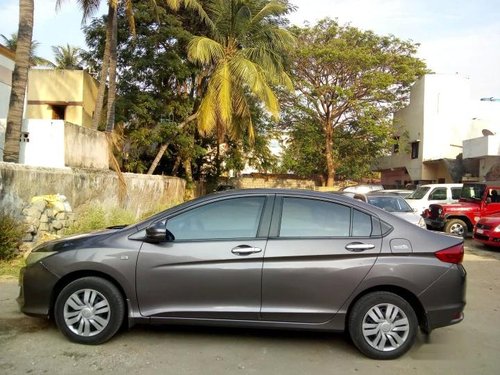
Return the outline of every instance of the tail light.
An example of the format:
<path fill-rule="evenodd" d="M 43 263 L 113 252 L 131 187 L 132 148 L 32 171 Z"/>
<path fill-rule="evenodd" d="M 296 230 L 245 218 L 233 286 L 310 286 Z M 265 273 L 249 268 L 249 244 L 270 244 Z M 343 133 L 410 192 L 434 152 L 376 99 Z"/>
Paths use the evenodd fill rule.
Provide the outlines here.
<path fill-rule="evenodd" d="M 464 245 L 462 242 L 461 244 L 445 249 L 435 252 L 434 255 L 440 260 L 447 263 L 459 264 L 462 263 L 464 255 Z"/>

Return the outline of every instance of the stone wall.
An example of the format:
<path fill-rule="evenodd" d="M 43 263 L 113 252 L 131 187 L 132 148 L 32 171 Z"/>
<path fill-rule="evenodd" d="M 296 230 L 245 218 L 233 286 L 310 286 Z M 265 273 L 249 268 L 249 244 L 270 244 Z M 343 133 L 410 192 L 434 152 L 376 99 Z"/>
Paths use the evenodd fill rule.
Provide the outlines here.
<path fill-rule="evenodd" d="M 0 162 L 0 208 L 19 217 L 22 210 L 30 204 L 32 198 L 36 196 L 60 194 L 65 196 L 74 210 L 84 203 L 95 202 L 105 207 L 120 207 L 130 211 L 139 216 L 163 206 L 171 205 L 183 201 L 185 189 L 185 181 L 175 177 L 158 176 L 131 174 L 127 173 L 123 174 L 126 184 L 126 194 L 120 200 L 120 184 L 116 173 L 110 171 L 69 168 L 49 168 L 33 167 L 11 163 Z"/>
<path fill-rule="evenodd" d="M 298 189 L 314 189 L 316 184 L 314 180 L 308 179 L 295 178 L 287 175 L 276 175 L 254 174 L 253 175 L 238 177 L 239 178 L 230 179 L 230 183 L 236 187 L 241 189 L 258 188 L 275 188 Z"/>

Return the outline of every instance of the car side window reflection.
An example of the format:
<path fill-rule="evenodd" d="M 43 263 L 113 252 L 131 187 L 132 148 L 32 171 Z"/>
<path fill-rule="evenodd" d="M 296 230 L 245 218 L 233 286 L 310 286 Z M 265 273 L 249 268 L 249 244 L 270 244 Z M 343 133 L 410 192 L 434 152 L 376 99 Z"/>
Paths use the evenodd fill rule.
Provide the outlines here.
<path fill-rule="evenodd" d="M 372 217 L 369 215 L 354 209 L 353 215 L 353 219 L 352 226 L 353 224 L 352 235 L 354 237 L 368 237 L 372 235 L 373 229 Z"/>
<path fill-rule="evenodd" d="M 176 240 L 220 239 L 243 238 L 252 238 L 256 237 L 261 216 L 265 201 L 265 197 L 245 197 L 243 198 L 236 198 L 210 203 L 178 215 L 168 220 L 166 228 L 174 235 Z"/>
<path fill-rule="evenodd" d="M 283 200 L 283 205 L 279 237 L 349 237 L 350 221 L 351 210 L 349 207 L 334 203 L 311 199 L 295 198 L 289 198 L 285 197 Z"/>

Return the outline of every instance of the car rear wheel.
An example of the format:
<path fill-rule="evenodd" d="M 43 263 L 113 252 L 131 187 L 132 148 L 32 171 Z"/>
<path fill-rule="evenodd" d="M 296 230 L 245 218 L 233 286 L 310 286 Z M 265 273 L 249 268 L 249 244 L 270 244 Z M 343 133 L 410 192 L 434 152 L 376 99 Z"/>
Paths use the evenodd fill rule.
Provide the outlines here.
<path fill-rule="evenodd" d="M 104 279 L 97 277 L 85 277 L 76 280 L 65 286 L 58 296 L 55 304 L 54 315 L 56 323 L 61 332 L 71 340 L 75 342 L 86 344 L 100 344 L 109 340 L 118 330 L 123 322 L 125 311 L 125 306 L 123 298 L 120 292 L 115 285 Z"/>
<path fill-rule="evenodd" d="M 354 344 L 362 353 L 371 358 L 376 359 L 393 359 L 402 355 L 410 349 L 414 342 L 417 334 L 418 322 L 415 312 L 411 306 L 407 301 L 395 294 L 388 292 L 375 292 L 363 296 L 354 306 L 349 316 L 348 327 L 349 333 Z"/>
<path fill-rule="evenodd" d="M 461 237 L 465 237 L 465 236 L 467 232 L 467 224 L 463 221 L 459 219 L 451 219 L 445 224 L 444 231 L 447 233 Z"/>

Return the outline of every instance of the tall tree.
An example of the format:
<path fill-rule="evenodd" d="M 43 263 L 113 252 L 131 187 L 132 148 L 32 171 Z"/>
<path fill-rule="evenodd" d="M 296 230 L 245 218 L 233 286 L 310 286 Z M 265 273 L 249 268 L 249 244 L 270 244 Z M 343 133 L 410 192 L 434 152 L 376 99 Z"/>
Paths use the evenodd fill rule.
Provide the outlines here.
<path fill-rule="evenodd" d="M 20 139 L 22 125 L 25 95 L 26 91 L 31 52 L 33 27 L 34 0 L 19 0 L 19 19 L 18 36 L 16 49 L 15 66 L 12 77 L 12 84 L 7 121 L 4 150 L 4 161 L 18 163 L 19 161 Z"/>
<path fill-rule="evenodd" d="M 272 87 L 277 86 L 292 88 L 292 83 L 284 69 L 284 54 L 293 46 L 294 38 L 283 26 L 283 17 L 292 10 L 287 1 L 249 0 L 229 0 L 225 1 L 209 0 L 202 3 L 206 11 L 206 21 L 211 27 L 206 36 L 194 36 L 188 47 L 188 56 L 190 60 L 202 66 L 205 81 L 199 107 L 188 119 L 196 119 L 199 131 L 203 134 L 214 134 L 220 144 L 226 135 L 235 140 L 246 128 L 249 135 L 253 139 L 251 108 L 249 101 L 250 96 L 257 97 L 262 105 L 277 119 L 279 112 L 279 102 Z M 148 173 L 153 173 L 155 166 L 154 162 Z M 160 158 L 163 145 L 156 159 Z"/>
<path fill-rule="evenodd" d="M 37 40 L 32 40 L 31 44 L 30 57 L 30 66 L 41 66 L 39 65 L 51 66 L 52 64 L 50 61 L 41 57 L 36 54 L 37 49 L 40 44 Z M 3 40 L 3 43 L 5 46 L 15 52 L 17 48 L 18 34 L 13 32 L 10 37 L 6 37 L 6 36 L 2 34 L 0 35 Z"/>
<path fill-rule="evenodd" d="M 418 45 L 408 41 L 403 41 L 393 36 L 379 36 L 370 31 L 363 31 L 350 26 L 340 26 L 335 20 L 325 19 L 310 27 L 293 29 L 298 38 L 298 45 L 292 54 L 293 75 L 298 95 L 293 96 L 293 106 L 318 124 L 323 134 L 327 186 L 333 186 L 335 173 L 341 161 L 336 155 L 334 144 L 335 137 L 352 134 L 356 128 L 369 127 L 376 129 L 376 124 L 386 124 L 389 117 L 394 111 L 406 104 L 411 86 L 415 80 L 427 72 L 424 62 L 415 57 Z"/>
<path fill-rule="evenodd" d="M 52 46 L 52 49 L 54 56 L 55 63 L 53 64 L 56 69 L 65 69 L 82 70 L 82 59 L 81 54 L 82 50 L 80 48 L 66 44 L 66 46 Z"/>

